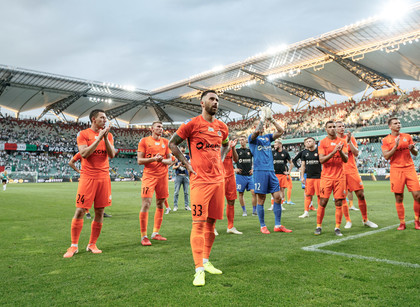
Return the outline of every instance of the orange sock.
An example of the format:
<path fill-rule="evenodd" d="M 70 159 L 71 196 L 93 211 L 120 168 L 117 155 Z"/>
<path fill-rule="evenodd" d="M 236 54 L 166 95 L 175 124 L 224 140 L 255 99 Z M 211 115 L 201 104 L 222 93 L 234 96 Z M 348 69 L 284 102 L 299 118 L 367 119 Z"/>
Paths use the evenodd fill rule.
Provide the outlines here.
<path fill-rule="evenodd" d="M 162 224 L 163 219 L 164 209 L 162 208 L 163 209 L 156 208 L 155 214 L 154 217 L 154 225 L 153 232 L 159 232 Z"/>
<path fill-rule="evenodd" d="M 359 209 L 360 209 L 362 215 L 363 221 L 367 221 L 368 217 L 367 219 L 367 209 L 366 200 L 358 200 Z"/>
<path fill-rule="evenodd" d="M 148 216 L 148 212 L 140 212 L 139 217 L 140 225 L 141 237 L 147 236 L 147 232 Z"/>
<path fill-rule="evenodd" d="M 78 244 L 78 243 L 80 236 L 81 231 L 83 227 L 83 218 L 81 219 L 74 219 L 73 217 L 71 225 L 71 240 L 72 244 Z"/>
<path fill-rule="evenodd" d="M 89 242 L 89 244 L 96 244 L 98 238 L 101 232 L 102 227 L 103 223 L 98 223 L 100 222 L 93 221 L 91 225 L 91 234 Z"/>
<path fill-rule="evenodd" d="M 353 200 L 349 200 L 349 206 L 350 208 L 353 207 Z"/>
<path fill-rule="evenodd" d="M 193 222 L 192 224 L 192 228 L 190 237 L 190 241 L 195 267 L 203 267 L 203 262 L 204 238 L 204 222 Z"/>
<path fill-rule="evenodd" d="M 233 227 L 234 223 L 234 206 L 232 205 L 227 204 L 226 207 L 226 214 L 228 222 L 228 229 L 231 229 Z"/>
<path fill-rule="evenodd" d="M 325 211 L 325 207 L 319 206 L 318 205 L 317 214 L 317 227 L 322 227 L 322 222 L 324 217 Z"/>
<path fill-rule="evenodd" d="M 287 201 L 290 202 L 291 200 L 292 189 L 290 188 L 288 188 L 287 191 Z"/>
<path fill-rule="evenodd" d="M 165 208 L 169 208 L 169 205 L 167 199 L 165 199 L 164 205 L 165 203 Z"/>
<path fill-rule="evenodd" d="M 319 207 L 320 204 L 320 196 L 317 196 L 317 203 Z"/>
<path fill-rule="evenodd" d="M 209 259 L 209 258 L 211 251 L 215 238 L 214 230 L 215 228 L 215 223 L 210 223 L 206 222 L 204 226 L 204 249 L 203 258 Z"/>
<path fill-rule="evenodd" d="M 312 198 L 311 196 L 307 196 L 305 197 L 304 206 L 304 211 L 309 211 L 309 208 Z"/>
<path fill-rule="evenodd" d="M 414 211 L 415 221 L 419 221 L 420 213 L 420 203 L 416 201 L 414 201 Z"/>
<path fill-rule="evenodd" d="M 398 217 L 400 221 L 400 223 L 405 223 L 405 213 L 404 204 L 402 203 L 395 203 L 398 216 Z"/>
<path fill-rule="evenodd" d="M 274 205 L 274 198 L 271 198 L 271 205 Z M 282 202 L 283 204 L 283 199 Z"/>
<path fill-rule="evenodd" d="M 347 222 L 351 222 L 349 211 L 349 208 L 346 200 L 345 198 L 342 202 L 342 211 Z M 340 223 L 341 225 L 341 220 Z"/>
<path fill-rule="evenodd" d="M 343 214 L 342 207 L 343 206 L 336 206 L 335 219 L 336 217 L 336 224 L 335 228 L 340 228 L 341 223 Z"/>

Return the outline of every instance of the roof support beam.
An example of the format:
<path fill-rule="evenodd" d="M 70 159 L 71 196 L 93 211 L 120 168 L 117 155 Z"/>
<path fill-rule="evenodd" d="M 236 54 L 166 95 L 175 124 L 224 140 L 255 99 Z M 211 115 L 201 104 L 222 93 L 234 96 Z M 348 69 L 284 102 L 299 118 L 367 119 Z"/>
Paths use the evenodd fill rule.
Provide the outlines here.
<path fill-rule="evenodd" d="M 226 92 L 219 92 L 219 97 L 223 99 L 236 104 L 240 106 L 256 110 L 263 106 L 271 106 L 271 102 L 253 98 L 240 95 Z M 207 90 L 209 89 L 207 89 L 198 87 L 191 85 L 188 86 L 192 88 L 203 92 Z"/>
<path fill-rule="evenodd" d="M 157 115 L 159 120 L 163 122 L 173 122 L 173 119 L 165 112 L 161 106 L 154 101 L 154 99 L 150 99 L 151 103 L 152 102 L 151 106 L 153 107 Z"/>
<path fill-rule="evenodd" d="M 331 59 L 350 72 L 374 89 L 377 90 L 390 87 L 394 88 L 399 89 L 398 87 L 392 78 L 386 75 L 361 64 L 340 56 L 331 51 L 326 48 L 321 46 L 317 46 L 316 48 L 325 54 Z"/>
<path fill-rule="evenodd" d="M 266 75 L 261 74 L 247 70 L 242 68 L 241 70 L 266 83 L 270 84 L 295 96 L 301 99 L 306 101 L 311 102 L 317 98 L 322 100 L 326 100 L 325 97 L 325 92 L 309 87 L 292 82 L 284 80 L 279 79 L 275 80 L 269 80 Z"/>
<path fill-rule="evenodd" d="M 134 101 L 128 104 L 127 104 L 113 108 L 106 111 L 105 112 L 109 120 L 113 119 L 117 117 L 122 114 L 126 113 L 127 111 L 131 110 L 140 105 L 144 105 L 146 102 L 150 100 L 149 96 L 148 98 L 138 101 Z"/>
<path fill-rule="evenodd" d="M 10 82 L 13 77 L 13 75 L 9 72 L 7 72 L 6 76 L 5 76 L 1 79 L 0 80 L 0 97 L 8 86 L 10 86 Z"/>
<path fill-rule="evenodd" d="M 78 92 L 71 95 L 67 97 L 49 105 L 48 105 L 38 117 L 38 120 L 44 116 L 45 114 L 51 110 L 57 115 L 65 110 L 71 105 L 74 103 L 84 95 L 91 89 L 87 87 L 87 89 L 81 92 Z"/>

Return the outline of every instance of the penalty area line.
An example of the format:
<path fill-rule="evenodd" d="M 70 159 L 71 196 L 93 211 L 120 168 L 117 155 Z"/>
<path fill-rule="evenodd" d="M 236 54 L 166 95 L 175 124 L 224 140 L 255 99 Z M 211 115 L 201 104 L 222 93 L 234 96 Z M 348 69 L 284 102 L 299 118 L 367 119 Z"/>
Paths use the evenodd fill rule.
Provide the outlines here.
<path fill-rule="evenodd" d="M 389 264 L 420 269 L 420 265 L 411 263 L 395 261 L 391 260 L 378 258 L 359 255 L 355 254 L 351 254 L 338 252 L 323 249 L 325 250 L 320 249 L 320 248 L 340 243 L 349 240 L 357 239 L 366 236 L 371 235 L 390 230 L 390 229 L 394 229 L 400 225 L 396 224 L 379 229 L 347 237 L 335 240 L 331 240 L 326 242 L 305 247 L 302 247 L 302 250 L 313 252 L 317 252 L 327 254 L 352 258 L 377 262 L 381 262 Z M 410 224 L 414 222 L 413 219 L 412 221 L 406 222 L 406 224 Z"/>

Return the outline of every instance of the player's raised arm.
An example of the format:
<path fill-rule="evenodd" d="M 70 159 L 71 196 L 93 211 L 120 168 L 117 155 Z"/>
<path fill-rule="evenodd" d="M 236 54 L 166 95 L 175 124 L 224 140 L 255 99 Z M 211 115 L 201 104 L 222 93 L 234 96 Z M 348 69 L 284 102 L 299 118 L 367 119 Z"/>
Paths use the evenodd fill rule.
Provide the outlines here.
<path fill-rule="evenodd" d="M 280 125 L 274 118 L 269 118 L 270 122 L 274 125 L 277 130 L 273 135 L 273 139 L 275 139 L 273 140 L 278 139 L 282 134 L 283 136 L 284 130 Z"/>
<path fill-rule="evenodd" d="M 339 151 L 338 149 L 341 158 L 344 163 L 347 163 L 348 161 L 348 154 L 343 150 L 345 145 L 340 142 L 337 146 L 339 146 Z"/>
<path fill-rule="evenodd" d="M 359 153 L 359 152 L 358 148 L 354 145 L 352 141 L 353 141 L 351 132 L 348 132 L 347 135 L 346 139 L 348 144 L 349 144 L 349 147 L 351 151 L 354 156 L 354 157 L 358 157 Z"/>
<path fill-rule="evenodd" d="M 391 158 L 395 153 L 398 147 L 400 139 L 400 138 L 399 134 L 395 139 L 395 145 L 389 150 L 387 150 L 387 147 L 382 146 L 382 152 L 385 159 L 387 160 L 391 159 Z"/>
<path fill-rule="evenodd" d="M 110 126 L 104 129 L 107 130 L 104 134 L 103 138 L 104 138 L 106 150 L 109 158 L 114 158 L 116 154 L 116 151 L 113 145 L 109 139 L 108 137 L 110 128 Z"/>
<path fill-rule="evenodd" d="M 418 150 L 415 145 L 416 144 L 410 144 L 408 147 L 408 148 L 410 151 L 412 155 L 417 156 L 418 154 Z"/>
<path fill-rule="evenodd" d="M 169 148 L 172 152 L 173 154 L 178 160 L 179 161 L 184 164 L 187 169 L 189 173 L 192 173 L 196 175 L 196 173 L 189 162 L 187 160 L 178 147 L 178 145 L 182 143 L 184 140 L 179 136 L 178 136 L 176 132 L 171 138 L 169 142 Z"/>
<path fill-rule="evenodd" d="M 221 155 L 221 159 L 223 162 L 227 154 L 231 149 L 235 147 L 237 143 L 237 139 L 233 140 L 234 141 L 229 141 L 228 138 L 226 140 L 222 142 Z M 237 152 L 236 155 L 237 157 Z"/>
<path fill-rule="evenodd" d="M 251 135 L 251 140 L 253 141 L 261 134 L 264 129 L 264 125 L 265 119 L 266 118 L 262 117 L 254 132 Z"/>

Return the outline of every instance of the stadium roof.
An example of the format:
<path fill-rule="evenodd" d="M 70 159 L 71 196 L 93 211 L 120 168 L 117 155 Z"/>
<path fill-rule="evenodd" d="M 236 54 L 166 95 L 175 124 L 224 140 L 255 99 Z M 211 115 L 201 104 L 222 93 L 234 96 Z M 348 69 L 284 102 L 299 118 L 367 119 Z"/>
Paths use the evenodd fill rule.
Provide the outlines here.
<path fill-rule="evenodd" d="M 213 89 L 219 91 L 220 103 L 219 117 L 228 117 L 231 112 L 248 115 L 263 105 L 279 104 L 289 107 L 293 106 L 304 107 L 316 100 L 327 104 L 325 92 L 350 97 L 365 90 L 369 87 L 377 90 L 391 87 L 398 88 L 393 79 L 420 80 L 420 4 L 415 4 L 401 19 L 373 17 L 325 34 L 290 45 L 278 47 L 236 63 L 214 69 L 175 83 L 150 91 L 120 85 L 80 79 L 0 65 L 0 105 L 18 113 L 43 108 L 42 116 L 48 112 L 53 112 L 58 115 L 70 115 L 78 119 L 87 116 L 92 109 L 99 108 L 105 109 L 108 116 L 130 124 L 149 123 L 158 119 L 164 122 L 179 122 L 196 115 L 200 113 L 199 96 L 204 89 Z"/>

